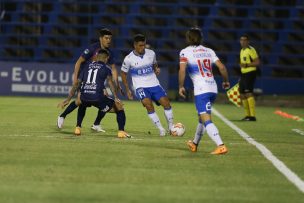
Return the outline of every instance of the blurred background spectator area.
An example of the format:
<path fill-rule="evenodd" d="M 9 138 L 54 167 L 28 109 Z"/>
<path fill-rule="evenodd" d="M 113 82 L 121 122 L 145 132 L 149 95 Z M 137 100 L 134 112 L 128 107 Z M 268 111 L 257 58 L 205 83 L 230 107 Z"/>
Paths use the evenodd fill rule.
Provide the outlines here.
<path fill-rule="evenodd" d="M 239 69 L 238 65 L 240 48 L 239 39 L 241 34 L 246 33 L 250 36 L 252 45 L 256 48 L 262 61 L 261 68 L 261 78 L 283 78 L 304 79 L 304 0 L 290 0 L 286 1 L 266 0 L 178 0 L 147 1 L 143 0 L 114 0 L 108 1 L 86 0 L 31 0 L 2 0 L 0 4 L 1 19 L 0 23 L 0 61 L 74 63 L 80 55 L 84 48 L 98 39 L 98 30 L 103 27 L 107 27 L 113 31 L 113 49 L 117 59 L 117 65 L 121 65 L 123 58 L 132 48 L 132 36 L 137 33 L 147 34 L 148 42 L 156 52 L 160 66 L 168 69 L 169 73 L 173 75 L 177 73 L 179 52 L 185 45 L 184 34 L 189 27 L 197 26 L 202 29 L 204 37 L 204 44 L 215 50 L 220 58 L 226 65 L 231 75 L 237 75 Z"/>

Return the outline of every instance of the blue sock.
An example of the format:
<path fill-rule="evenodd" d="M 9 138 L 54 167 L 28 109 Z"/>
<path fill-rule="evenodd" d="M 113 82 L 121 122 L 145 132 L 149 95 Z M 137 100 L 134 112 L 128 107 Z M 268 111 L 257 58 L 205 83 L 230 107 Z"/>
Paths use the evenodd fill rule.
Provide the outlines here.
<path fill-rule="evenodd" d="M 105 115 L 107 113 L 99 110 L 97 116 L 95 120 L 94 125 L 100 125 L 101 121 Z"/>
<path fill-rule="evenodd" d="M 69 105 L 60 116 L 61 117 L 65 118 L 67 115 L 77 108 L 76 101 L 74 101 L 69 104 Z"/>
<path fill-rule="evenodd" d="M 80 127 L 81 127 L 82 122 L 86 112 L 86 107 L 82 105 L 80 105 L 78 109 L 77 118 L 77 126 Z"/>
<path fill-rule="evenodd" d="M 124 127 L 126 122 L 126 118 L 124 110 L 121 110 L 116 113 L 117 115 L 117 119 L 118 127 L 120 131 L 124 131 Z"/>

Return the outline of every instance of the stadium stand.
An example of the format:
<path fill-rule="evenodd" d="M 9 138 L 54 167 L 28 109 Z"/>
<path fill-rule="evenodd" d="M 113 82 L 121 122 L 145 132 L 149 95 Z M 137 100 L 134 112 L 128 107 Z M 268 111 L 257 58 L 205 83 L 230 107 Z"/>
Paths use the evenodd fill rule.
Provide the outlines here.
<path fill-rule="evenodd" d="M 170 73 L 176 73 L 178 64 L 178 51 L 185 46 L 184 39 L 184 33 L 189 27 L 198 26 L 202 28 L 206 44 L 216 51 L 231 73 L 237 74 L 237 66 L 239 54 L 239 36 L 243 33 L 249 33 L 252 43 L 258 51 L 262 59 L 262 77 L 287 77 L 304 78 L 304 72 L 304 4 L 302 0 L 277 1 L 273 0 L 207 0 L 203 1 L 193 0 L 167 0 L 163 1 L 123 0 L 107 0 L 103 1 L 91 0 L 10 0 L 2 0 L 0 4 L 0 33 L 0 61 L 9 61 L 52 62 L 74 62 L 79 56 L 83 48 L 97 39 L 97 30 L 102 27 L 109 27 L 114 33 L 113 47 L 118 59 L 118 66 L 132 47 L 132 35 L 140 32 L 148 35 L 148 42 L 157 52 L 159 61 L 162 67 L 167 67 Z"/>

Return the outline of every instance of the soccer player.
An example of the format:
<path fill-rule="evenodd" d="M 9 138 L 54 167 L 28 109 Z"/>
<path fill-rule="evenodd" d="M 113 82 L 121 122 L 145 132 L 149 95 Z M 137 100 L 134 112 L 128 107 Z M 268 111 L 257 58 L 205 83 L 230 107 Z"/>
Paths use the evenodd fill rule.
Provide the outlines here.
<path fill-rule="evenodd" d="M 100 33 L 99 41 L 91 45 L 83 51 L 82 55 L 80 56 L 76 62 L 73 75 L 73 84 L 75 85 L 77 82 L 77 78 L 80 71 L 85 64 L 93 60 L 97 52 L 102 48 L 108 50 L 110 54 L 110 59 L 109 57 L 108 63 L 111 67 L 114 80 L 116 86 L 121 92 L 122 93 L 118 80 L 118 76 L 117 71 L 115 65 L 115 61 L 113 52 L 109 49 L 112 39 L 112 32 L 108 29 L 104 28 L 100 30 L 99 35 Z M 57 124 L 58 128 L 62 128 L 63 126 L 65 117 L 80 105 L 80 101 L 78 100 L 74 100 L 76 101 L 71 102 L 64 112 L 59 116 L 57 120 Z M 100 124 L 101 120 L 101 114 L 99 111 L 98 114 L 94 123 L 91 128 L 96 131 L 99 132 L 106 132 L 101 128 Z M 62 108 L 68 104 L 63 102 L 62 102 L 57 105 L 61 107 L 63 107 Z"/>
<path fill-rule="evenodd" d="M 198 123 L 195 135 L 194 140 L 189 140 L 187 144 L 189 148 L 192 152 L 196 152 L 203 133 L 206 131 L 210 138 L 216 143 L 217 147 L 211 154 L 224 154 L 228 152 L 227 148 L 224 144 L 217 128 L 211 119 L 211 115 L 212 103 L 215 101 L 218 90 L 217 89 L 217 85 L 212 72 L 212 64 L 215 64 L 218 68 L 223 78 L 222 88 L 228 89 L 230 85 L 226 68 L 216 55 L 213 50 L 202 45 L 201 46 L 202 34 L 200 28 L 191 28 L 186 33 L 186 40 L 189 46 L 182 50 L 181 49 L 180 56 L 179 81 L 179 95 L 185 99 L 185 90 L 184 85 L 186 70 L 187 70 L 193 83 L 196 109 L 199 116 L 199 123 Z"/>
<path fill-rule="evenodd" d="M 131 136 L 127 134 L 124 130 L 126 119 L 125 113 L 121 103 L 117 96 L 117 93 L 113 83 L 112 72 L 110 67 L 106 65 L 110 55 L 109 51 L 105 49 L 99 49 L 96 56 L 96 60 L 84 66 L 81 72 L 78 77 L 77 83 L 74 84 L 66 101 L 69 102 L 74 95 L 76 91 L 80 88 L 80 105 L 78 109 L 77 119 L 77 123 L 74 134 L 78 136 L 81 135 L 81 126 L 87 107 L 94 106 L 98 108 L 101 114 L 102 119 L 112 108 L 117 115 L 118 130 L 119 128 L 118 135 L 119 138 L 130 138 Z M 114 96 L 114 100 L 106 95 L 104 91 L 105 86 L 104 85 L 106 79 Z"/>
<path fill-rule="evenodd" d="M 164 109 L 165 116 L 167 121 L 169 132 L 173 124 L 173 113 L 171 105 L 166 93 L 163 88 L 162 88 L 156 75 L 160 74 L 160 69 L 157 64 L 155 52 L 152 50 L 146 48 L 146 37 L 141 34 L 135 35 L 133 40 L 134 50 L 129 53 L 125 58 L 122 65 L 121 70 L 121 75 L 122 81 L 126 89 L 128 99 L 133 100 L 133 95 L 129 87 L 127 80 L 127 75 L 129 71 L 131 74 L 133 86 L 134 87 L 137 98 L 140 99 L 143 105 L 146 109 L 149 117 L 157 128 L 158 128 L 161 136 L 166 136 L 166 131 L 162 125 L 157 114 L 156 113 L 154 108 L 153 101 L 158 105 L 162 105 Z"/>
<path fill-rule="evenodd" d="M 256 78 L 257 72 L 257 67 L 260 63 L 260 61 L 258 55 L 256 51 L 253 47 L 249 45 L 249 39 L 248 35 L 245 34 L 240 37 L 240 43 L 241 47 L 240 54 L 240 59 L 241 77 L 239 82 L 240 96 L 243 106 L 245 110 L 245 117 L 241 120 L 246 121 L 256 121 L 255 108 L 255 99 L 253 94 L 253 90 Z"/>

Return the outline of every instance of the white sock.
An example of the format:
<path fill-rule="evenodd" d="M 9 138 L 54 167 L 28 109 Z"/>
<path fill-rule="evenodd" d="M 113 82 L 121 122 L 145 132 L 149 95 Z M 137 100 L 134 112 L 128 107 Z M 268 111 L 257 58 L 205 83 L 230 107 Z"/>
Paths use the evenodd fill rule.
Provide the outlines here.
<path fill-rule="evenodd" d="M 154 112 L 152 113 L 148 113 L 149 118 L 150 118 L 156 127 L 160 130 L 164 129 L 159 119 L 158 115 Z"/>
<path fill-rule="evenodd" d="M 196 129 L 195 136 L 193 142 L 198 145 L 205 131 L 205 128 L 202 123 L 199 122 Z"/>
<path fill-rule="evenodd" d="M 170 128 L 174 125 L 173 120 L 173 113 L 172 108 L 168 109 L 164 109 L 164 113 L 168 124 L 169 129 L 172 129 Z"/>
<path fill-rule="evenodd" d="M 205 121 L 205 127 L 210 138 L 215 142 L 217 146 L 222 145 L 223 143 L 219 134 L 219 132 L 217 128 L 211 121 L 207 121 L 206 123 Z"/>

